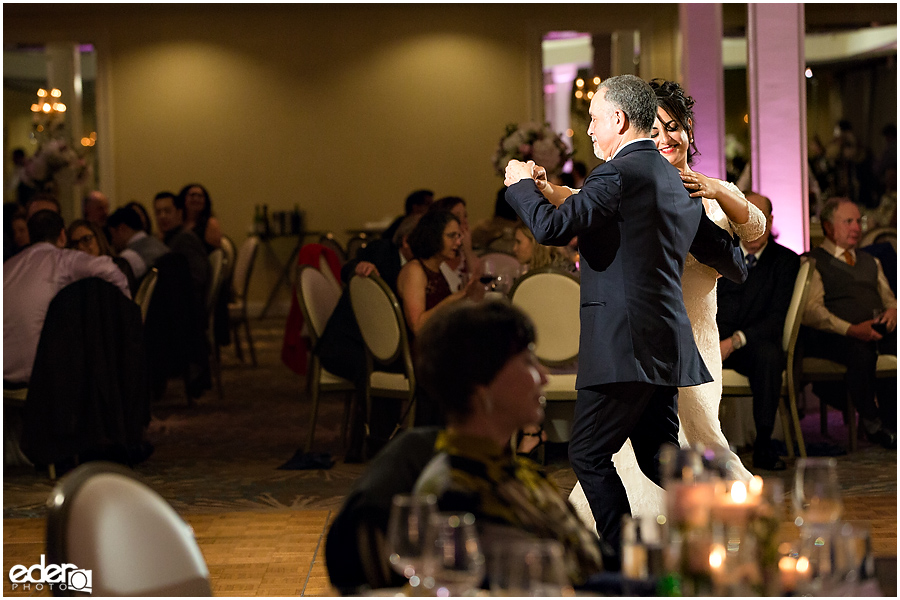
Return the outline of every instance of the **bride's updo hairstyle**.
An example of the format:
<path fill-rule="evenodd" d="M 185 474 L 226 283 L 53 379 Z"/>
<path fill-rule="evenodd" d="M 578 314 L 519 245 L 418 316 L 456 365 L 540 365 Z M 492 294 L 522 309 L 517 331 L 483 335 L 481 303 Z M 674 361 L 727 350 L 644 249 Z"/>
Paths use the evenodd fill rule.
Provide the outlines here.
<path fill-rule="evenodd" d="M 695 103 L 694 99 L 688 95 L 679 83 L 662 79 L 653 79 L 648 83 L 656 95 L 658 107 L 663 109 L 687 132 L 690 145 L 687 158 L 688 165 L 693 165 L 693 157 L 700 154 L 695 144 L 692 125 L 694 118 L 693 107 Z"/>

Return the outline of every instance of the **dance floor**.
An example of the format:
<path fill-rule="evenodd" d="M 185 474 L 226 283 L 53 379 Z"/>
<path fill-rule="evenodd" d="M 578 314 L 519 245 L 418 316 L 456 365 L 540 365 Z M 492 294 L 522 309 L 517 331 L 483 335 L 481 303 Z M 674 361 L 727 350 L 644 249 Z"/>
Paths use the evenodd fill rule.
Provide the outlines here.
<path fill-rule="evenodd" d="M 324 561 L 324 542 L 327 531 L 346 494 L 365 466 L 343 463 L 339 434 L 345 399 L 340 393 L 323 396 L 314 450 L 332 453 L 337 463 L 329 470 L 278 470 L 305 441 L 310 406 L 306 398 L 304 378 L 291 372 L 279 362 L 283 319 L 271 318 L 253 323 L 259 366 L 255 368 L 237 361 L 230 346 L 222 350 L 224 400 L 209 392 L 190 408 L 183 399 L 180 383 L 172 382 L 165 398 L 155 405 L 149 436 L 155 447 L 154 455 L 134 470 L 191 524 L 210 570 L 213 593 L 218 596 L 333 596 Z M 896 453 L 862 442 L 857 453 L 838 457 L 839 476 L 845 495 L 845 519 L 870 524 L 875 555 L 896 569 L 897 543 Z M 15 564 L 35 565 L 44 549 L 45 503 L 54 485 L 43 473 L 24 466 L 4 469 L 3 521 L 3 567 L 5 574 Z M 803 428 L 808 442 L 846 445 L 846 431 L 836 410 L 830 414 L 831 440 L 820 436 L 817 412 L 811 406 Z M 550 447 L 548 473 L 566 493 L 576 482 L 561 447 Z M 5 576 L 3 595 L 50 595 L 48 590 L 12 590 Z M 792 471 L 778 473 L 759 472 L 766 478 L 781 478 L 789 491 Z M 884 592 L 890 596 L 896 594 L 896 571 Z"/>

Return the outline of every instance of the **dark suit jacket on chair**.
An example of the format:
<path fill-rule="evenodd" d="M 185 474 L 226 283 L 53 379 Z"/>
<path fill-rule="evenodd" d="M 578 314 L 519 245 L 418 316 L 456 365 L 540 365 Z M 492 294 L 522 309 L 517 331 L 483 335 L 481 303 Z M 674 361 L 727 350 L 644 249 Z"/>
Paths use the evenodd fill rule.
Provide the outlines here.
<path fill-rule="evenodd" d="M 750 344 L 755 340 L 767 340 L 781 346 L 785 320 L 800 264 L 800 257 L 791 250 L 770 240 L 755 266 L 749 270 L 747 279 L 742 285 L 723 279 L 719 279 L 717 288 L 718 304 L 717 322 L 721 340 L 731 336 L 738 330 L 742 330 Z"/>
<path fill-rule="evenodd" d="M 573 195 L 558 209 L 545 200 L 531 179 L 521 181 L 507 189 L 506 198 L 541 244 L 562 246 L 578 235 L 581 258 L 581 328 L 578 388 L 617 382 L 641 382 L 666 386 L 692 386 L 713 380 L 697 351 L 682 295 L 681 278 L 687 251 L 726 277 L 742 282 L 747 273 L 736 240 L 706 217 L 700 200 L 688 196 L 677 170 L 662 157 L 651 140 L 639 141 L 626 145 L 615 158 L 595 168 L 578 194 Z"/>

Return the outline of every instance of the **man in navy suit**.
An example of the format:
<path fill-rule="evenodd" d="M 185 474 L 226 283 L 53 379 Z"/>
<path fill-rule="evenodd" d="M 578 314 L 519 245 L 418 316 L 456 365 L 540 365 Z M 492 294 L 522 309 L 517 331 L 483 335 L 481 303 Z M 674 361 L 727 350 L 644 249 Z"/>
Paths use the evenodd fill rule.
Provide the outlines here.
<path fill-rule="evenodd" d="M 580 191 L 569 196 L 557 207 L 549 202 L 534 183 L 534 164 L 511 161 L 506 170 L 507 199 L 541 244 L 564 245 L 577 235 L 581 257 L 581 322 L 578 394 L 568 455 L 596 519 L 598 531 L 614 552 L 605 565 L 613 571 L 619 568 L 621 515 L 631 513 L 626 493 L 611 458 L 630 436 L 639 467 L 653 482 L 660 484 L 659 457 L 662 444 L 678 445 L 677 387 L 698 385 L 712 380 L 695 345 L 682 294 L 681 278 L 687 252 L 732 280 L 743 281 L 747 273 L 735 240 L 706 217 L 700 199 L 689 197 L 677 170 L 662 157 L 649 137 L 657 112 L 656 96 L 646 82 L 633 75 L 609 77 L 599 87 L 591 103 L 589 133 L 597 157 L 607 160 L 590 174 Z M 573 191 L 566 188 L 555 188 L 564 195 Z"/>
<path fill-rule="evenodd" d="M 752 192 L 747 194 L 747 199 L 761 210 L 768 220 L 765 234 L 753 242 L 740 242 L 748 268 L 747 282 L 739 285 L 724 279 L 719 280 L 717 288 L 718 302 L 717 322 L 721 339 L 720 345 L 724 367 L 732 369 L 748 377 L 753 397 L 753 414 L 757 433 L 754 445 L 753 466 L 758 469 L 784 470 L 787 466 L 771 448 L 771 439 L 782 386 L 782 374 L 786 365 L 782 339 L 785 321 L 800 264 L 800 258 L 795 252 L 778 244 L 770 237 L 772 222 L 772 205 L 767 197 Z"/>

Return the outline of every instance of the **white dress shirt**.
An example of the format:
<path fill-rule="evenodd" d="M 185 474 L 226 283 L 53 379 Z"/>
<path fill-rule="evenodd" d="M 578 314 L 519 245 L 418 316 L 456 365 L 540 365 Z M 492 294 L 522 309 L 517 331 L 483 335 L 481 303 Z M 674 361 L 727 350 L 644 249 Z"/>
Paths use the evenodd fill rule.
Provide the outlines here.
<path fill-rule="evenodd" d="M 836 316 L 827 309 L 824 302 L 825 294 L 823 282 L 819 270 L 814 270 L 810 283 L 807 303 L 802 316 L 802 324 L 807 326 L 841 335 L 846 335 L 847 331 L 853 324 Z M 875 257 L 877 268 L 877 288 L 883 304 L 884 308 L 897 308 L 896 299 L 884 274 L 880 261 Z M 855 249 L 845 249 L 836 245 L 831 240 L 827 239 L 820 245 L 823 249 L 836 258 L 844 260 L 844 253 L 850 253 L 855 263 L 856 253 Z"/>

